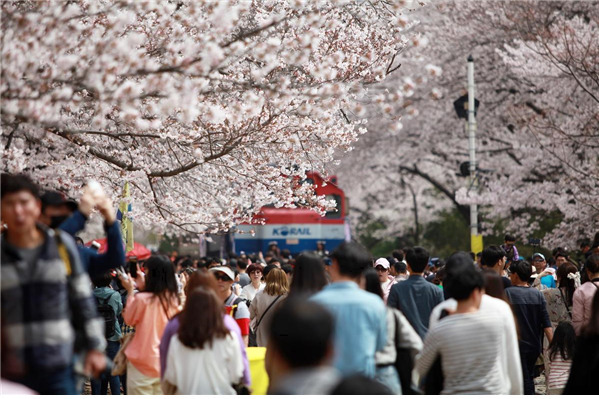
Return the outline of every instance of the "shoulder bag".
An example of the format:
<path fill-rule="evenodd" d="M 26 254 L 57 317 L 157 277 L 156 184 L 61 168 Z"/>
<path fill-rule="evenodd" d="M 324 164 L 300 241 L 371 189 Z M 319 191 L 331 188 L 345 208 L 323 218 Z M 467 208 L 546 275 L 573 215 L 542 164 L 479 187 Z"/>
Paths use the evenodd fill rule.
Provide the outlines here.
<path fill-rule="evenodd" d="M 248 346 L 251 347 L 257 347 L 257 331 L 260 324 L 266 314 L 276 302 L 280 299 L 282 295 L 279 295 L 267 308 L 262 315 L 253 330 L 250 329 L 250 333 L 248 339 Z"/>

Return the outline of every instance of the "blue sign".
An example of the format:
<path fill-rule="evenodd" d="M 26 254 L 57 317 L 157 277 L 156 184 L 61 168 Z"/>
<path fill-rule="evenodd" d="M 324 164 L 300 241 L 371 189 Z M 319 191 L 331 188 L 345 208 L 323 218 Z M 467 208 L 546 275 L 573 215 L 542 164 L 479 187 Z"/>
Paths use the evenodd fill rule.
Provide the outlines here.
<path fill-rule="evenodd" d="M 310 229 L 309 227 L 301 228 L 292 227 L 290 228 L 286 226 L 285 226 L 278 228 L 274 228 L 272 231 L 272 235 L 275 236 L 280 236 L 285 237 L 289 235 L 294 236 L 310 236 L 311 234 Z"/>

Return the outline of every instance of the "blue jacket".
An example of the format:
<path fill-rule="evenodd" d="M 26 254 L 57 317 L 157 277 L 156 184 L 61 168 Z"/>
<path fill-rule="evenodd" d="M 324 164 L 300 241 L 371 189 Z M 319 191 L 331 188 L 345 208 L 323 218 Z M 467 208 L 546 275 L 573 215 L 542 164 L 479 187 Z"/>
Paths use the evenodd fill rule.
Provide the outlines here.
<path fill-rule="evenodd" d="M 84 246 L 78 246 L 79 253 L 84 270 L 91 276 L 104 273 L 109 270 L 125 264 L 125 254 L 120 229 L 120 225 L 115 221 L 112 225 L 108 226 L 104 224 L 107 240 L 107 249 L 105 253 L 99 254 L 92 249 Z M 80 231 L 84 229 L 87 219 L 81 212 L 77 210 L 66 220 L 60 225 L 60 229 L 74 236 Z"/>

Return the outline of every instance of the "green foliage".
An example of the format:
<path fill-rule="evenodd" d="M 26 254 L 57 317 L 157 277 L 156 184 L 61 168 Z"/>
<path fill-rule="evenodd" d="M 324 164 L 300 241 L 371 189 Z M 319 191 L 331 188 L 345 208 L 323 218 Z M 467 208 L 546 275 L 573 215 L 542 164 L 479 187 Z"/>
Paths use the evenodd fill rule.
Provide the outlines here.
<path fill-rule="evenodd" d="M 395 243 L 395 240 L 390 239 L 386 239 L 380 241 L 371 248 L 369 250 L 374 258 L 387 257 L 398 247 Z"/>
<path fill-rule="evenodd" d="M 179 241 L 177 237 L 175 236 L 171 236 L 167 234 L 166 234 L 164 235 L 163 235 L 159 245 L 159 252 L 161 253 L 168 254 L 175 250 L 179 251 Z"/>
<path fill-rule="evenodd" d="M 457 210 L 453 209 L 439 211 L 437 219 L 427 224 L 424 229 L 423 240 L 422 246 L 429 250 L 432 256 L 446 258 L 456 251 L 470 251 L 470 236 L 469 227 L 461 216 Z"/>
<path fill-rule="evenodd" d="M 363 214 L 356 229 L 358 241 L 368 249 L 374 257 L 389 256 L 392 250 L 418 245 L 428 249 L 432 256 L 446 258 L 456 251 L 463 251 L 470 252 L 470 233 L 469 226 L 457 209 L 453 208 L 438 212 L 436 219 L 423 226 L 423 234 L 421 242 L 416 243 L 414 240 L 413 227 L 405 230 L 405 234 L 400 236 L 388 236 L 381 238 L 378 232 L 387 228 L 385 222 L 380 219 L 370 220 L 367 214 Z M 558 211 L 547 214 L 530 210 L 531 217 L 541 226 L 529 238 L 535 238 L 542 237 L 557 226 L 561 221 L 563 217 Z M 491 245 L 500 245 L 504 243 L 504 237 L 509 219 L 498 219 L 493 222 L 493 232 L 483 236 L 484 247 Z M 519 254 L 525 258 L 529 258 L 536 252 L 542 252 L 548 259 L 551 255 L 551 249 L 542 246 L 528 245 L 528 238 L 524 241 L 518 239 L 516 243 Z M 517 236 L 519 232 L 509 232 Z"/>

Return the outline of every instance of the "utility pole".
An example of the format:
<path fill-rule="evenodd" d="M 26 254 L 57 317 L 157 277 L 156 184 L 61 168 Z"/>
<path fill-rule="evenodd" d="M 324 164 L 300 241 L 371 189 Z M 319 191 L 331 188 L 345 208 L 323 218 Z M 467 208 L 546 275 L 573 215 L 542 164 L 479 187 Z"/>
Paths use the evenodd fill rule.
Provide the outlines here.
<path fill-rule="evenodd" d="M 468 63 L 468 119 L 467 123 L 468 129 L 469 151 L 469 161 L 470 187 L 478 194 L 478 180 L 476 174 L 477 167 L 476 162 L 476 135 L 475 94 L 474 71 L 474 60 L 471 54 L 467 59 Z M 482 237 L 479 233 L 478 228 L 478 209 L 477 204 L 473 203 L 470 206 L 470 224 L 471 246 L 471 251 L 475 253 L 481 252 L 483 248 Z"/>

